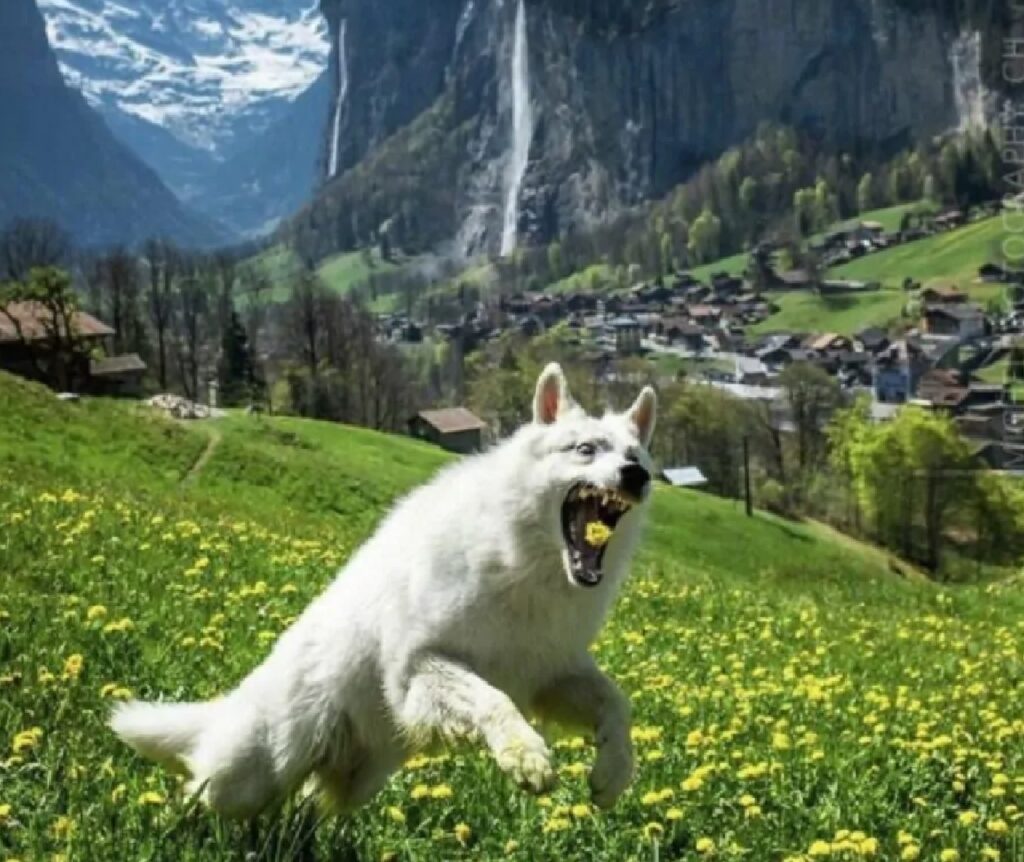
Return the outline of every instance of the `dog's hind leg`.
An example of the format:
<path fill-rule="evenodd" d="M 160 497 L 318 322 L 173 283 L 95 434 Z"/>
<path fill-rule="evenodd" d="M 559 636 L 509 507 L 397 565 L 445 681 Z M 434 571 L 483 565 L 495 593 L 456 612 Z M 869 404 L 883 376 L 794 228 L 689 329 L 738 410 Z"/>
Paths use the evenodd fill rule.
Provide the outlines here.
<path fill-rule="evenodd" d="M 630 731 L 630 704 L 616 684 L 599 670 L 590 658 L 578 671 L 556 679 L 540 693 L 534 706 L 541 716 L 562 723 L 580 726 L 594 732 L 597 749 L 597 758 L 589 779 L 593 800 L 601 808 L 610 808 L 633 780 L 634 762 Z"/>
<path fill-rule="evenodd" d="M 550 752 L 542 737 L 531 727 L 510 698 L 463 665 L 439 656 L 432 656 L 419 662 L 407 683 L 398 713 L 402 728 L 414 743 L 421 744 L 436 736 L 451 739 L 482 739 L 488 746 L 500 767 L 523 788 L 538 793 L 546 792 L 556 782 Z"/>

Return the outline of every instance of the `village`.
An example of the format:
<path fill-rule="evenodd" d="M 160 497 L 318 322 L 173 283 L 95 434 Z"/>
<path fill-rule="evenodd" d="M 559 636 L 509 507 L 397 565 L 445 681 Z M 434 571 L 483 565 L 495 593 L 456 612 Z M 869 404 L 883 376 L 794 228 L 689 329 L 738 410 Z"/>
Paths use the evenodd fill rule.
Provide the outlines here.
<path fill-rule="evenodd" d="M 829 278 L 826 268 L 939 233 L 954 231 L 993 214 L 995 206 L 980 206 L 968 212 L 953 209 L 926 220 L 911 217 L 900 231 L 887 233 L 881 225 L 865 220 L 828 233 L 810 245 L 817 262 L 814 269 L 778 267 L 781 247 L 764 242 L 752 251 L 744 275 L 715 272 L 704 282 L 685 272 L 637 284 L 626 291 L 553 293 L 540 291 L 501 296 L 492 304 L 481 303 L 460 322 L 434 325 L 433 338 L 458 341 L 465 350 L 510 331 L 532 338 L 560 325 L 572 332 L 599 379 L 611 374 L 616 359 L 675 360 L 689 380 L 724 390 L 738 398 L 769 403 L 775 415 L 786 416 L 778 376 L 792 363 L 807 362 L 832 376 L 849 399 L 868 394 L 876 421 L 888 420 L 907 402 L 953 416 L 960 431 L 972 442 L 981 463 L 998 470 L 1024 470 L 1024 277 L 994 262 L 978 267 L 976 283 L 1006 286 L 1010 304 L 999 312 L 980 307 L 965 290 L 941 283 L 924 285 L 904 279 L 904 315 L 889 326 L 866 326 L 850 334 L 827 331 L 790 331 L 770 327 L 781 292 L 804 291 L 824 297 L 852 296 L 884 290 L 879 283 Z M 381 337 L 396 342 L 418 342 L 432 335 L 426 326 L 403 315 L 385 315 L 380 319 Z M 992 369 L 1006 369 L 993 379 Z"/>

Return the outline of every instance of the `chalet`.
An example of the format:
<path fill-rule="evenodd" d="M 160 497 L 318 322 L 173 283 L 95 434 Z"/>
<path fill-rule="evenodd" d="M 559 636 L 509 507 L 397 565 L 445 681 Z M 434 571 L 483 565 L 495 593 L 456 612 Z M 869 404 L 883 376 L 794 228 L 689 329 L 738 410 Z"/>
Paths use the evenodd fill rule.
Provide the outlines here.
<path fill-rule="evenodd" d="M 143 395 L 143 380 L 148 367 L 138 354 L 133 353 L 119 356 L 89 360 L 89 390 L 100 395 L 139 398 Z"/>
<path fill-rule="evenodd" d="M 488 426 L 464 406 L 434 410 L 422 411 L 410 419 L 408 424 L 410 435 L 418 439 L 426 440 L 448 451 L 461 454 L 468 454 L 481 451 L 483 442 L 483 432 Z"/>
<path fill-rule="evenodd" d="M 872 292 L 877 291 L 881 289 L 881 285 L 878 281 L 870 282 L 831 279 L 822 281 L 819 289 L 821 294 L 837 295 Z"/>
<path fill-rule="evenodd" d="M 943 213 L 933 219 L 933 224 L 937 230 L 948 231 L 963 226 L 967 221 L 967 215 L 963 210 L 955 209 Z"/>
<path fill-rule="evenodd" d="M 812 336 L 805 341 L 804 347 L 815 352 L 824 354 L 825 353 L 848 351 L 853 347 L 852 341 L 849 337 L 836 333 L 827 333 L 819 335 Z"/>
<path fill-rule="evenodd" d="M 722 310 L 718 307 L 708 304 L 699 304 L 688 307 L 688 315 L 698 324 L 706 327 L 716 325 L 722 314 Z"/>
<path fill-rule="evenodd" d="M 919 297 L 922 302 L 931 305 L 948 305 L 965 303 L 969 300 L 967 294 L 953 286 L 943 285 L 933 285 L 926 288 L 920 292 Z"/>
<path fill-rule="evenodd" d="M 1008 284 L 1021 282 L 1024 278 L 1024 272 L 1011 270 L 999 264 L 988 262 L 979 267 L 978 274 L 979 280 L 983 282 L 990 283 Z"/>
<path fill-rule="evenodd" d="M 640 353 L 642 349 L 642 326 L 634 317 L 626 316 L 620 316 L 611 321 L 610 325 L 614 332 L 616 352 L 620 355 L 634 355 Z"/>
<path fill-rule="evenodd" d="M 670 468 L 663 471 L 662 476 L 665 481 L 675 487 L 682 487 L 686 488 L 699 487 L 707 484 L 708 480 L 698 467 L 683 467 L 679 468 Z"/>
<path fill-rule="evenodd" d="M 86 391 L 104 394 L 141 394 L 141 386 L 146 367 L 139 355 L 109 356 L 110 341 L 116 331 L 85 311 L 74 311 L 69 322 L 76 345 L 74 356 L 61 358 L 65 367 L 55 368 L 50 360 L 54 339 L 67 339 L 63 321 L 56 325 L 51 311 L 40 302 L 13 302 L 0 310 L 0 369 L 32 379 L 67 387 L 75 391 Z"/>
<path fill-rule="evenodd" d="M 810 289 L 816 286 L 816 281 L 812 274 L 802 269 L 793 269 L 781 273 L 777 272 L 773 272 L 773 277 L 770 281 L 770 286 L 780 289 Z"/>
<path fill-rule="evenodd" d="M 659 332 L 669 344 L 678 344 L 692 352 L 702 352 L 706 346 L 704 332 L 701 327 L 682 318 L 665 318 L 660 322 Z"/>
<path fill-rule="evenodd" d="M 721 299 L 733 296 L 743 292 L 744 288 L 744 283 L 742 279 L 724 272 L 721 272 L 711 275 L 711 287 L 714 294 Z"/>
<path fill-rule="evenodd" d="M 954 336 L 963 339 L 984 335 L 986 328 L 985 315 L 981 308 L 973 304 L 930 305 L 926 307 L 922 316 L 921 327 L 924 332 L 934 335 Z"/>
<path fill-rule="evenodd" d="M 902 339 L 890 344 L 875 357 L 874 372 L 874 393 L 877 401 L 885 403 L 905 403 L 913 394 L 921 377 L 930 367 L 930 362 L 919 344 L 910 339 Z"/>
<path fill-rule="evenodd" d="M 858 349 L 871 354 L 875 354 L 884 349 L 889 345 L 890 341 L 885 331 L 877 327 L 867 327 L 854 334 L 854 340 L 855 346 L 859 345 Z"/>
<path fill-rule="evenodd" d="M 587 293 L 580 292 L 573 293 L 566 297 L 565 304 L 566 309 L 571 312 L 591 312 L 595 310 L 597 306 L 597 295 L 593 293 Z"/>

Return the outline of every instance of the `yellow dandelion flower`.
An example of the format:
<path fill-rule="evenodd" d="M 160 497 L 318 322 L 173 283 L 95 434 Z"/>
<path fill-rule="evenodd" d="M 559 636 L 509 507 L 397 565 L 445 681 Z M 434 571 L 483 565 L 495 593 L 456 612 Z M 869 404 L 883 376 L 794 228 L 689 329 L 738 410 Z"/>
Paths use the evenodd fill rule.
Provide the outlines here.
<path fill-rule="evenodd" d="M 451 798 L 453 794 L 452 788 L 446 784 L 441 784 L 432 788 L 430 792 L 431 798 L 438 800 Z"/>
<path fill-rule="evenodd" d="M 592 812 L 591 807 L 586 804 L 580 803 L 572 806 L 570 810 L 571 816 L 581 819 L 590 816 Z"/>
<path fill-rule="evenodd" d="M 999 835 L 1005 834 L 1010 830 L 1005 820 L 997 818 L 987 821 L 986 828 L 991 833 Z"/>
<path fill-rule="evenodd" d="M 389 806 L 386 810 L 389 818 L 394 822 L 400 824 L 404 824 L 406 821 L 406 817 L 402 810 L 396 806 Z"/>
<path fill-rule="evenodd" d="M 829 842 L 821 840 L 815 840 L 810 846 L 808 852 L 811 857 L 825 857 L 831 855 L 832 849 Z"/>
<path fill-rule="evenodd" d="M 644 826 L 643 831 L 644 836 L 649 840 L 653 840 L 661 837 L 664 833 L 664 828 L 660 823 L 654 822 L 649 822 Z"/>
<path fill-rule="evenodd" d="M 430 788 L 424 784 L 419 784 L 412 789 L 410 795 L 413 800 L 419 800 L 430 796 L 431 792 Z"/>
<path fill-rule="evenodd" d="M 137 804 L 141 806 L 159 806 L 165 804 L 166 798 L 158 792 L 154 791 L 145 791 L 138 797 Z"/>
<path fill-rule="evenodd" d="M 919 859 L 921 851 L 919 845 L 910 842 L 903 847 L 899 858 L 908 862 Z"/>
<path fill-rule="evenodd" d="M 509 839 L 506 843 L 504 847 L 504 851 L 506 855 L 510 855 L 516 852 L 520 848 L 519 842 L 513 839 Z"/>
<path fill-rule="evenodd" d="M 78 678 L 84 666 L 84 657 L 80 654 L 72 654 L 65 660 L 64 669 L 64 678 L 73 680 Z"/>
<path fill-rule="evenodd" d="M 697 852 L 706 855 L 713 853 L 715 849 L 715 843 L 710 837 L 700 837 L 695 844 L 695 848 Z"/>
<path fill-rule="evenodd" d="M 58 838 L 65 838 L 69 836 L 74 832 L 75 825 L 69 816 L 62 815 L 57 818 L 51 826 L 51 830 L 54 836 Z"/>
<path fill-rule="evenodd" d="M 952 848 L 947 848 L 940 851 L 939 858 L 940 862 L 958 862 L 960 855 L 956 849 Z"/>
<path fill-rule="evenodd" d="M 462 845 L 466 846 L 470 840 L 472 833 L 471 827 L 462 821 L 455 826 L 453 831 L 457 841 Z"/>
<path fill-rule="evenodd" d="M 585 539 L 587 543 L 593 547 L 602 547 L 607 544 L 612 535 L 612 530 L 601 521 L 595 521 L 587 524 L 585 534 Z"/>

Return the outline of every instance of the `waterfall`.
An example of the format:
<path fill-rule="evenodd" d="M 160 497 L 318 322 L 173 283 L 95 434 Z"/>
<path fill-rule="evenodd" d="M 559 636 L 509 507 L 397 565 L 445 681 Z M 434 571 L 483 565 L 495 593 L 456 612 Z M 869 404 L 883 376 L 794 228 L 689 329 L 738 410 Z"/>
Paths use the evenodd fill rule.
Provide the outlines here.
<path fill-rule="evenodd" d="M 512 134 L 510 151 L 506 167 L 505 192 L 506 196 L 501 251 L 501 256 L 507 256 L 515 250 L 517 243 L 519 212 L 519 196 L 529 161 L 530 147 L 534 129 L 534 118 L 530 99 L 529 64 L 525 0 L 518 0 L 511 65 L 512 113 Z"/>
<path fill-rule="evenodd" d="M 330 155 L 328 165 L 328 178 L 332 178 L 338 173 L 341 130 L 341 123 L 344 106 L 347 99 L 349 86 L 349 74 L 346 47 L 347 19 L 340 21 L 338 36 L 337 54 L 338 72 L 338 91 L 333 120 Z"/>
<path fill-rule="evenodd" d="M 954 96 L 958 119 L 958 127 L 961 132 L 980 130 L 987 126 L 986 93 L 981 74 L 981 58 L 982 42 L 980 32 L 963 32 L 953 43 L 950 53 L 950 60 L 952 68 Z"/>

